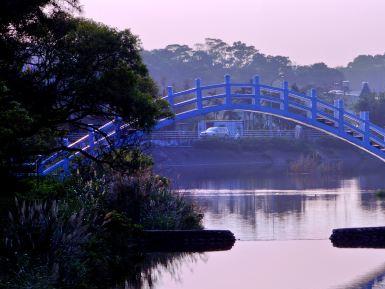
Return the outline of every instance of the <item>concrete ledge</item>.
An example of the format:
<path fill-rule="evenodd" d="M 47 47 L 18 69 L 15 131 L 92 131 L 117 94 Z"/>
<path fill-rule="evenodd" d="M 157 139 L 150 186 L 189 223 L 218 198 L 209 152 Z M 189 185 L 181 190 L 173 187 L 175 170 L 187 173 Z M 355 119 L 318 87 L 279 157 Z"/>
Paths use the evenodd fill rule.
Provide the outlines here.
<path fill-rule="evenodd" d="M 231 231 L 225 230 L 147 230 L 142 232 L 140 240 L 141 241 L 141 245 L 146 251 L 169 252 L 194 252 L 215 251 L 230 250 L 236 241 L 234 235 Z"/>
<path fill-rule="evenodd" d="M 385 248 L 385 227 L 364 227 L 362 228 L 348 228 L 334 229 L 330 238 L 330 239 L 335 247 L 346 248 Z"/>

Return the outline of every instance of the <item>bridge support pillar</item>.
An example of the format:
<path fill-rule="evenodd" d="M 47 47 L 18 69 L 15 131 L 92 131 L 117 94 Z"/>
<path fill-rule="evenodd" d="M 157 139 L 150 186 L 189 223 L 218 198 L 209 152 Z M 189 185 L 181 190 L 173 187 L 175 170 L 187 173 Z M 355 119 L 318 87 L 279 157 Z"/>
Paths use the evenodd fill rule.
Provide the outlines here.
<path fill-rule="evenodd" d="M 206 123 L 204 119 L 200 119 L 202 120 L 199 120 L 198 125 L 198 136 L 199 136 L 201 132 L 206 130 Z"/>
<path fill-rule="evenodd" d="M 200 110 L 203 108 L 202 101 L 202 96 L 201 81 L 200 79 L 196 79 L 196 91 L 197 105 L 197 109 Z"/>
<path fill-rule="evenodd" d="M 287 81 L 284 81 L 283 84 L 283 91 L 281 95 L 281 98 L 282 102 L 280 104 L 280 109 L 286 112 L 288 112 L 289 108 L 289 85 Z"/>
<path fill-rule="evenodd" d="M 231 79 L 230 75 L 226 75 L 225 78 L 225 92 L 226 96 L 225 101 L 226 105 L 230 105 L 232 104 L 231 97 Z"/>
<path fill-rule="evenodd" d="M 254 76 L 253 82 L 254 88 L 254 98 L 253 103 L 257 109 L 258 108 L 261 106 L 260 97 L 261 99 L 260 90 L 260 80 L 259 76 Z"/>
<path fill-rule="evenodd" d="M 334 101 L 334 105 L 336 108 L 334 111 L 334 118 L 338 119 L 337 120 L 337 124 L 336 125 L 339 129 L 339 131 L 343 132 L 344 130 L 344 101 L 341 99 L 339 99 Z"/>
<path fill-rule="evenodd" d="M 317 116 L 317 91 L 315 89 L 311 89 L 310 94 L 311 100 L 309 106 L 310 104 L 310 111 L 308 111 L 307 116 L 309 118 L 316 120 Z"/>
<path fill-rule="evenodd" d="M 360 128 L 363 132 L 363 141 L 368 144 L 370 143 L 370 129 L 369 116 L 369 112 L 367 111 L 361 111 L 359 114 L 360 120 L 361 118 Z"/>
<path fill-rule="evenodd" d="M 168 86 L 167 89 L 168 95 L 167 99 L 168 97 L 168 103 L 169 101 L 171 111 L 174 112 L 174 101 L 173 90 L 172 86 Z"/>

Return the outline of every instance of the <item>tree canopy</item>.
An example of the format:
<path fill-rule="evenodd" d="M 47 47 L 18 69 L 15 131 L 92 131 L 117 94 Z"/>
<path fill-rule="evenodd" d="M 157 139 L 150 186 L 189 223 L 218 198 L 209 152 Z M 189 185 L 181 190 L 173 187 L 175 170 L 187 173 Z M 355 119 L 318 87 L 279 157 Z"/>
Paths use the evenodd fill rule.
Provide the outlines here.
<path fill-rule="evenodd" d="M 381 55 L 362 55 L 358 56 L 351 62 L 347 66 L 340 69 L 344 74 L 346 79 L 350 81 L 352 89 L 359 90 L 362 88 L 362 82 L 369 82 L 370 87 L 376 91 L 381 92 L 385 91 L 385 54 Z"/>
<path fill-rule="evenodd" d="M 7 0 L 0 3 L 0 108 L 0 167 L 7 172 L 12 164 L 21 163 L 38 154 L 45 154 L 62 149 L 57 139 L 67 136 L 69 129 L 85 129 L 90 126 L 84 119 L 110 120 L 118 116 L 130 125 L 133 130 L 150 130 L 159 118 L 170 115 L 166 103 L 157 98 L 158 90 L 142 61 L 140 40 L 128 30 L 119 31 L 102 24 L 88 20 L 74 17 L 74 13 L 79 9 L 78 1 L 74 0 L 61 1 L 51 0 L 21 1 Z"/>
<path fill-rule="evenodd" d="M 385 126 L 385 94 L 383 93 L 369 93 L 361 95 L 359 100 L 355 106 L 355 108 L 357 112 L 362 111 L 366 111 L 370 112 L 370 120 L 377 125 L 381 126 Z"/>
<path fill-rule="evenodd" d="M 222 81 L 225 74 L 230 74 L 235 80 L 244 81 L 250 78 L 254 75 L 260 75 L 264 83 L 271 84 L 285 79 L 296 85 L 303 87 L 311 86 L 325 90 L 333 88 L 337 82 L 341 84 L 344 78 L 341 72 L 322 63 L 306 66 L 295 65 L 288 57 L 266 55 L 262 53 L 254 47 L 241 42 L 235 42 L 231 45 L 219 39 L 215 39 L 207 38 L 204 44 L 197 44 L 193 48 L 186 45 L 179 45 L 177 44 L 169 45 L 163 49 L 157 49 L 143 52 L 143 58 L 151 74 L 160 86 L 175 85 L 179 88 L 184 88 L 192 85 L 192 80 L 197 77 L 201 77 L 206 82 L 215 82 Z"/>

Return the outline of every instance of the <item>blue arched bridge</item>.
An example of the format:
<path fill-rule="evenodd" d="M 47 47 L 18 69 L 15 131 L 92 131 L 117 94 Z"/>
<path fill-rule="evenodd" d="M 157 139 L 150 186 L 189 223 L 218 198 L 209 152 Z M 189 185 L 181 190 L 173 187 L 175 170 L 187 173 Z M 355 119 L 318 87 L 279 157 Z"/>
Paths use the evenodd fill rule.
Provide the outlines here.
<path fill-rule="evenodd" d="M 343 100 L 338 100 L 331 104 L 318 98 L 316 90 L 312 89 L 308 95 L 290 90 L 288 82 L 284 81 L 282 87 L 277 87 L 261 84 L 257 75 L 248 83 L 235 83 L 231 81 L 231 77 L 227 75 L 223 83 L 202 85 L 201 79 L 197 79 L 195 87 L 184 91 L 175 92 L 172 87 L 168 87 L 168 95 L 163 98 L 168 101 L 175 116 L 174 118 L 163 119 L 158 122 L 154 129 L 160 129 L 179 121 L 192 118 L 210 113 L 222 111 L 249 111 L 272 115 L 292 121 L 324 132 L 330 135 L 345 141 L 361 149 L 385 162 L 385 130 L 369 121 L 369 112 L 361 112 L 357 115 L 344 109 Z M 66 145 L 71 149 L 83 150 L 91 153 L 99 146 L 106 145 L 107 140 L 120 141 L 124 135 L 124 131 L 130 127 L 117 119 L 98 128 L 102 135 L 97 136 L 94 131 L 90 131 L 87 135 L 70 144 L 67 141 Z M 38 174 L 47 175 L 57 171 L 68 171 L 71 161 L 80 152 L 74 153 L 63 152 L 55 154 L 41 162 Z"/>

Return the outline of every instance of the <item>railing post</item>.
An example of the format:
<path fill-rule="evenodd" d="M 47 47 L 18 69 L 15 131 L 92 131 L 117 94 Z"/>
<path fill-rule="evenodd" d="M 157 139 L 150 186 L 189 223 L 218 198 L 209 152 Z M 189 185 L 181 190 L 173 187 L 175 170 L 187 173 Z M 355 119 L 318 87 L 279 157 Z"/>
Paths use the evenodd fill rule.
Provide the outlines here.
<path fill-rule="evenodd" d="M 334 105 L 336 108 L 336 110 L 334 110 L 334 119 L 335 117 L 338 121 L 338 127 L 340 132 L 344 131 L 344 101 L 341 99 L 339 99 L 334 101 Z"/>
<path fill-rule="evenodd" d="M 95 146 L 95 133 L 93 127 L 92 129 L 92 125 L 89 125 L 88 130 L 88 140 L 89 152 L 92 156 L 94 154 Z"/>
<path fill-rule="evenodd" d="M 225 101 L 226 105 L 231 105 L 232 101 L 231 100 L 231 79 L 230 75 L 226 75 L 225 78 L 225 89 L 226 99 Z"/>
<path fill-rule="evenodd" d="M 254 82 L 253 80 L 254 88 L 254 104 L 257 108 L 261 106 L 260 99 L 261 95 L 260 94 L 260 80 L 259 76 L 254 76 Z"/>
<path fill-rule="evenodd" d="M 174 111 L 174 101 L 173 88 L 172 86 L 168 86 L 167 90 L 168 92 L 168 101 L 170 105 L 171 111 Z"/>
<path fill-rule="evenodd" d="M 310 95 L 311 97 L 311 118 L 314 120 L 316 120 L 317 116 L 317 91 L 315 89 L 311 89 Z"/>
<path fill-rule="evenodd" d="M 364 134 L 363 135 L 363 140 L 364 142 L 369 144 L 370 142 L 370 137 L 369 116 L 369 112 L 367 111 L 361 111 L 359 114 L 360 119 L 362 120 L 360 126 L 360 127 Z"/>
<path fill-rule="evenodd" d="M 282 92 L 281 97 L 282 102 L 280 104 L 280 109 L 288 112 L 289 106 L 289 85 L 287 81 L 284 81 L 282 86 L 283 90 L 283 94 Z"/>
<path fill-rule="evenodd" d="M 63 172 L 64 176 L 68 176 L 70 173 L 69 158 L 68 153 L 67 151 L 63 151 L 64 155 L 63 164 Z M 64 147 L 68 147 L 69 145 L 69 140 L 68 138 L 64 138 L 62 142 Z"/>
<path fill-rule="evenodd" d="M 203 108 L 202 101 L 202 92 L 201 85 L 201 81 L 198 77 L 198 79 L 196 79 L 196 89 L 197 105 L 197 109 L 200 110 Z"/>
<path fill-rule="evenodd" d="M 118 116 L 116 116 L 114 121 L 115 133 L 115 143 L 118 145 L 120 145 L 122 136 L 121 128 L 122 124 L 122 118 Z"/>

